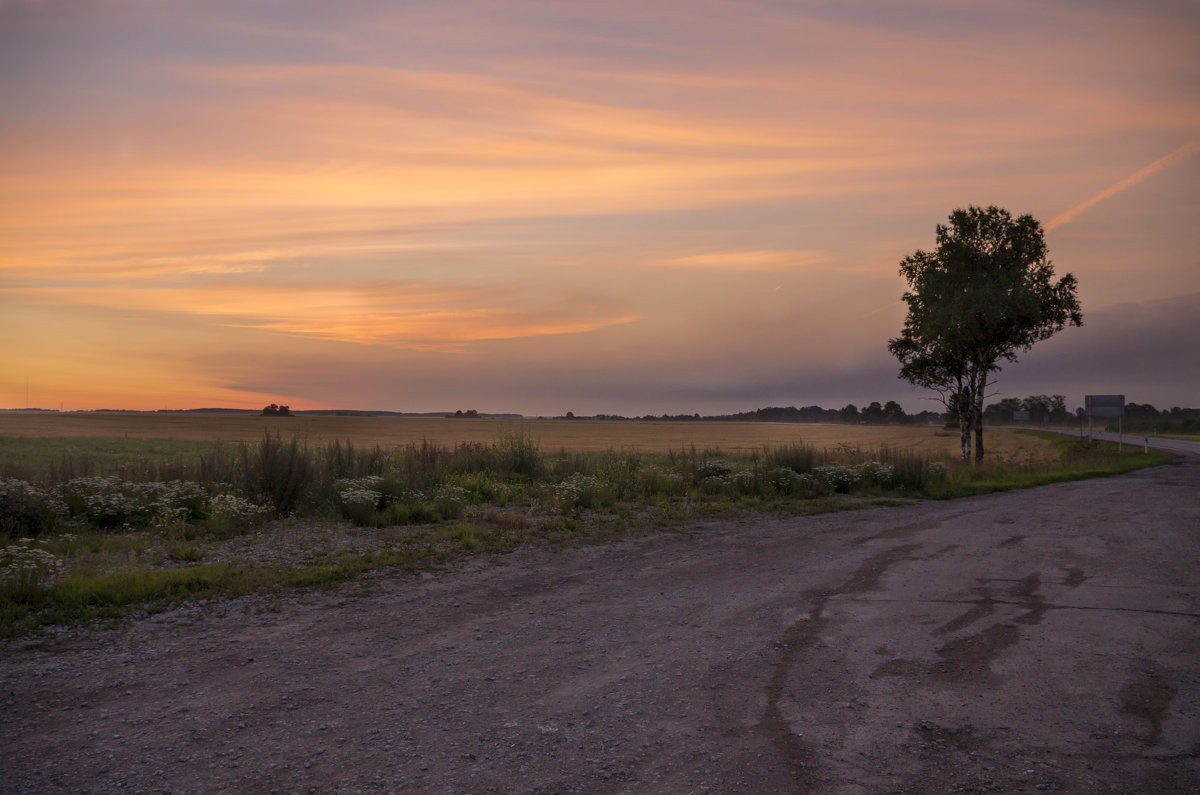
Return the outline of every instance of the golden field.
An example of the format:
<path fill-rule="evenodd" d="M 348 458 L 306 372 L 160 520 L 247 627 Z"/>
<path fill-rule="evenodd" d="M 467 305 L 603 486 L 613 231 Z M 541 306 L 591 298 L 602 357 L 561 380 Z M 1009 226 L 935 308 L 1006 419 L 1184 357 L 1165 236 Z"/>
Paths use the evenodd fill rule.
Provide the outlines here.
<path fill-rule="evenodd" d="M 887 444 L 953 460 L 958 457 L 958 434 L 938 427 L 705 421 L 612 421 L 545 419 L 428 418 L 373 416 L 302 416 L 279 418 L 255 415 L 99 412 L 92 413 L 0 412 L 0 436 L 170 439 L 204 441 L 256 441 L 268 432 L 290 439 L 294 436 L 313 444 L 350 440 L 356 446 L 392 447 L 427 441 L 448 448 L 460 443 L 495 443 L 505 435 L 523 433 L 534 441 L 541 450 L 602 451 L 611 449 L 657 453 L 690 448 L 747 451 L 799 442 L 826 449 L 843 445 L 871 447 Z M 989 456 L 1019 460 L 1042 459 L 1050 453 L 1049 445 L 1032 436 L 1001 428 L 986 430 L 985 439 Z"/>

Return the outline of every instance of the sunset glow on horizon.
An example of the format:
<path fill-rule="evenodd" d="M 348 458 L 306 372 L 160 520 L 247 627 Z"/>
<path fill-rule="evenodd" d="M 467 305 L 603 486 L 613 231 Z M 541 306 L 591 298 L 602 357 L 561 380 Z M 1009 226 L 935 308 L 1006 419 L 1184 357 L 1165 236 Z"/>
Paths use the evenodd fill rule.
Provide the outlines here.
<path fill-rule="evenodd" d="M 1200 5 L 1172 2 L 967 4 L 938 0 L 898 3 L 663 2 L 579 4 L 527 0 L 385 3 L 0 0 L 0 409 L 32 407 L 161 409 L 212 406 L 507 412 L 554 414 L 726 413 L 773 405 L 840 405 L 895 399 L 912 412 L 936 406 L 901 380 L 885 345 L 903 326 L 899 260 L 934 243 L 934 227 L 958 206 L 994 204 L 1041 220 L 1057 272 L 1076 275 L 1086 324 L 1043 343 L 1000 372 L 996 397 L 1063 393 L 1072 409 L 1089 393 L 1117 393 L 1164 408 L 1200 404 Z"/>

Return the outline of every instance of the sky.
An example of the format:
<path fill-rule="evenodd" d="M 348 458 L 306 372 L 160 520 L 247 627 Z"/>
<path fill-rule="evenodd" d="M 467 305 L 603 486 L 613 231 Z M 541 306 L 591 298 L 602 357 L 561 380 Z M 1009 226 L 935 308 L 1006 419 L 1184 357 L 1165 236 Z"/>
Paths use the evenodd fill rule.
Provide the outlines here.
<path fill-rule="evenodd" d="M 989 399 L 1063 393 L 1072 409 L 1088 394 L 1116 394 L 1161 408 L 1200 404 L 1200 3 L 1183 0 L 1053 2 L 693 0 L 448 0 L 400 2 L 253 0 L 0 0 L 0 407 L 169 409 L 216 406 L 506 412 L 540 415 L 722 413 L 777 406 L 898 401 L 910 412 L 939 409 L 934 394 L 903 383 L 885 345 L 903 326 L 901 259 L 934 244 L 935 228 L 957 207 L 994 205 L 1041 220 L 1056 272 L 1076 275 L 1085 326 L 1067 329 L 1003 367 Z"/>

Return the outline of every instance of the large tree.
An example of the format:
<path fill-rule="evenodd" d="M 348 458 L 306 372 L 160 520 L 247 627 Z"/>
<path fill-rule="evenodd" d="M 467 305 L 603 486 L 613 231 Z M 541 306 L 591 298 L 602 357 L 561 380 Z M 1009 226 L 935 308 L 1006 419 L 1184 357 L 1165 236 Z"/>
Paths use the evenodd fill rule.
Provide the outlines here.
<path fill-rule="evenodd" d="M 983 402 L 991 374 L 1000 370 L 1002 361 L 1017 361 L 1017 355 L 1069 325 L 1083 324 L 1074 278 L 1070 273 L 1055 281 L 1041 225 L 1029 214 L 1014 219 L 1007 211 L 993 206 L 985 209 L 971 206 L 951 213 L 948 224 L 936 226 L 936 251 L 918 251 L 901 261 L 900 272 L 910 287 L 902 296 L 909 309 L 901 335 L 887 344 L 901 364 L 900 376 L 917 385 L 938 391 L 946 408 L 958 411 L 963 460 L 971 460 L 971 430 L 975 431 L 975 461 L 983 461 Z"/>

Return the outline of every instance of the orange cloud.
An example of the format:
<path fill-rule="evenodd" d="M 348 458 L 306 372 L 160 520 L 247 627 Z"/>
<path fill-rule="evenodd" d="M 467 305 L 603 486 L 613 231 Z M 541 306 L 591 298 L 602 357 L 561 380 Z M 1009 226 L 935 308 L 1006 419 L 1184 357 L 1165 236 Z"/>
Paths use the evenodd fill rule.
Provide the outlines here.
<path fill-rule="evenodd" d="M 255 323 L 233 324 L 246 327 L 266 329 L 304 336 L 348 342 L 382 344 L 417 350 L 460 351 L 464 342 L 523 338 L 584 333 L 636 321 L 638 316 L 630 315 L 608 317 L 591 320 L 574 320 L 554 317 L 536 318 L 523 317 L 511 310 L 477 310 L 473 311 L 444 311 L 398 317 L 383 314 L 334 322 L 318 322 L 305 318 Z"/>
<path fill-rule="evenodd" d="M 228 326 L 271 330 L 297 336 L 414 349 L 457 349 L 466 342 L 583 333 L 635 321 L 638 316 L 567 300 L 514 295 L 511 290 L 493 286 L 468 288 L 417 284 L 368 283 L 352 285 L 319 284 L 305 285 L 275 285 L 244 283 L 179 287 L 143 287 L 119 285 L 88 287 L 13 287 L 0 290 L 26 302 L 215 317 Z"/>
<path fill-rule="evenodd" d="M 337 363 L 353 348 L 366 384 L 381 357 L 435 360 L 409 351 L 505 352 L 495 367 L 520 383 L 574 362 L 605 362 L 600 388 L 628 377 L 635 367 L 674 384 L 717 370 L 752 389 L 748 352 L 769 350 L 782 332 L 798 337 L 797 360 L 825 356 L 819 341 L 833 328 L 846 359 L 860 360 L 887 335 L 898 288 L 893 263 L 925 241 L 934 223 L 955 205 L 996 202 L 1020 211 L 1069 206 L 1095 190 L 1097 175 L 1147 140 L 1194 139 L 1200 111 L 1186 89 L 1196 63 L 1186 14 L 1178 11 L 1006 6 L 980 12 L 930 0 L 901 15 L 876 15 L 855 4 L 697 4 L 597 4 L 547 13 L 506 14 L 486 3 L 359 8 L 334 24 L 298 7 L 287 21 L 246 9 L 216 13 L 205 4 L 147 15 L 117 6 L 90 16 L 72 4 L 43 4 L 0 25 L 0 47 L 22 80 L 6 83 L 0 150 L 0 323 L 26 309 L 40 318 L 37 340 L 8 320 L 1 370 L 10 370 L 17 346 L 85 381 L 136 374 L 141 389 L 162 377 L 204 393 L 228 381 L 173 364 L 186 349 L 213 373 L 235 365 L 256 390 L 265 360 L 304 370 L 317 348 Z M 1147 209 L 1164 231 L 1113 230 L 1143 263 L 1139 290 L 1173 290 L 1194 271 L 1185 208 L 1159 197 Z M 1053 219 L 1053 229 L 1156 173 L 1177 194 L 1194 142 Z M 1105 256 L 1077 241 L 1071 268 L 1101 270 Z M 763 357 L 761 378 L 774 379 L 782 366 Z M 1088 290 L 1124 292 L 1115 277 Z M 172 345 L 146 350 L 175 329 Z"/>

